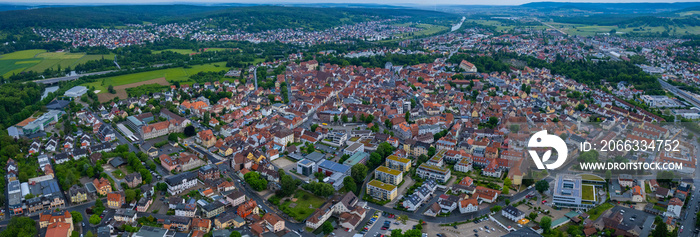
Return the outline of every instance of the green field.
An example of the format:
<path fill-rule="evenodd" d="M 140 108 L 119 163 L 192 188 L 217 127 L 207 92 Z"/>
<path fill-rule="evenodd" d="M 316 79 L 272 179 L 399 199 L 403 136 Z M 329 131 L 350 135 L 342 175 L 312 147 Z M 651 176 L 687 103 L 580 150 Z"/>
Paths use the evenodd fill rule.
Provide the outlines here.
<path fill-rule="evenodd" d="M 15 52 L 7 54 L 1 55 L 0 56 L 0 60 L 13 59 L 28 59 L 33 58 L 38 54 L 46 52 L 46 50 L 23 50 Z"/>
<path fill-rule="evenodd" d="M 402 38 L 411 37 L 418 37 L 435 34 L 441 31 L 447 30 L 450 28 L 449 27 L 437 25 L 427 24 L 423 24 L 404 23 L 400 24 L 397 24 L 397 26 L 411 26 L 417 28 L 421 28 L 421 30 L 416 32 L 415 33 L 414 31 L 412 36 L 411 33 L 406 33 L 396 34 L 395 36 Z M 392 40 L 383 40 L 380 42 L 386 42 L 400 40 L 402 39 L 394 39 Z"/>
<path fill-rule="evenodd" d="M 298 221 L 302 221 L 312 214 L 317 209 L 321 207 L 325 201 L 324 199 L 316 196 L 306 191 L 301 190 L 297 190 L 293 198 L 297 198 L 296 205 L 294 208 L 289 207 L 292 202 L 288 200 L 280 204 L 281 208 L 280 209 L 291 217 Z"/>
<path fill-rule="evenodd" d="M 595 189 L 593 185 L 582 185 L 582 200 L 587 201 L 595 201 Z"/>
<path fill-rule="evenodd" d="M 653 27 L 648 26 L 628 28 L 626 27 L 621 28 L 616 26 L 585 25 L 581 24 L 555 23 L 547 22 L 551 25 L 568 33 L 569 34 L 585 36 L 592 36 L 601 33 L 608 33 L 614 28 L 618 34 L 629 33 L 661 33 L 666 30 L 663 26 Z M 680 27 L 676 26 L 670 26 L 669 31 L 672 35 L 675 29 L 675 34 L 681 35 L 690 34 L 700 34 L 700 27 L 696 26 L 684 26 Z"/>
<path fill-rule="evenodd" d="M 63 69 L 67 67 L 93 60 L 101 59 L 103 55 L 86 55 L 82 53 L 52 52 L 46 52 L 46 50 L 24 50 L 6 54 L 0 56 L 0 75 L 7 77 L 11 76 L 14 73 L 19 73 L 25 71 L 31 71 L 42 72 L 49 68 L 57 69 L 58 65 Z M 110 55 L 104 55 L 107 59 Z"/>
<path fill-rule="evenodd" d="M 189 55 L 195 53 L 195 51 L 188 49 L 167 49 L 163 50 L 160 50 L 151 52 L 154 54 L 158 54 L 164 51 L 171 51 L 176 53 Z"/>
<path fill-rule="evenodd" d="M 600 177 L 596 175 L 590 174 L 582 174 L 580 175 L 583 180 L 600 181 L 606 181 Z"/>
<path fill-rule="evenodd" d="M 225 61 L 216 63 L 192 66 L 191 68 L 184 68 L 182 67 L 157 70 L 110 77 L 99 79 L 95 82 L 83 84 L 85 86 L 93 86 L 102 92 L 106 91 L 106 86 L 111 85 L 116 86 L 129 84 L 164 77 L 169 81 L 189 81 L 189 76 L 199 72 L 214 71 L 229 70 L 225 66 Z"/>
<path fill-rule="evenodd" d="M 611 204 L 606 202 L 586 212 L 589 214 L 589 219 L 593 220 L 594 221 L 607 210 L 612 208 L 614 206 Z"/>
<path fill-rule="evenodd" d="M 235 50 L 232 48 L 207 48 L 206 51 L 220 51 L 231 50 Z"/>

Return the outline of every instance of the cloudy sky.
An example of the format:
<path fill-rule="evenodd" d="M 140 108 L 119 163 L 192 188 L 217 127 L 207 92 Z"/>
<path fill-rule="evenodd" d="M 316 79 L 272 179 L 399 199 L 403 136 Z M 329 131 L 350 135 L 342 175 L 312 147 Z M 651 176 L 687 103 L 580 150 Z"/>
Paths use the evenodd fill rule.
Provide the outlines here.
<path fill-rule="evenodd" d="M 403 4 L 431 5 L 440 4 L 475 5 L 515 5 L 540 1 L 538 0 L 454 0 L 433 0 L 429 1 L 423 0 L 385 0 L 381 1 L 371 0 L 232 0 L 168 0 L 18 0 L 0 0 L 0 3 L 29 4 L 43 4 L 52 5 L 75 4 L 158 4 L 181 3 L 200 3 L 204 4 L 209 3 L 282 3 L 368 3 L 396 5 Z M 695 2 L 699 0 L 605 0 L 568 0 L 559 2 L 620 2 L 624 3 L 647 2 Z"/>

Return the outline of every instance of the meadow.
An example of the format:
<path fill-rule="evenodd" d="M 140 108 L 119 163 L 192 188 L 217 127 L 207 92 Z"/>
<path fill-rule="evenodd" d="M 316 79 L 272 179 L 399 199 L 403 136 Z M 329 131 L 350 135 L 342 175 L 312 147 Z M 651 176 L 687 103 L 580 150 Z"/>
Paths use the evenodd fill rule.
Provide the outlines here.
<path fill-rule="evenodd" d="M 189 68 L 179 67 L 129 74 L 99 79 L 94 82 L 83 84 L 84 86 L 95 87 L 95 90 L 100 90 L 100 93 L 105 93 L 108 85 L 117 86 L 141 82 L 158 78 L 164 78 L 169 82 L 178 81 L 187 84 L 191 83 L 188 76 L 201 72 L 214 71 L 229 70 L 225 66 L 226 62 L 217 62 L 219 63 L 214 63 L 199 65 L 194 65 Z"/>
<path fill-rule="evenodd" d="M 107 55 L 87 55 L 83 53 L 53 52 L 48 52 L 45 50 L 24 50 L 6 54 L 0 56 L 0 75 L 6 77 L 26 71 L 31 71 L 42 72 L 49 68 L 57 69 L 59 65 L 62 69 L 92 60 L 98 60 L 102 58 L 110 58 L 115 56 L 113 54 Z"/>
<path fill-rule="evenodd" d="M 612 26 L 596 25 L 576 24 L 549 22 L 549 24 L 570 34 L 584 36 L 592 36 L 601 33 L 608 33 L 615 28 L 616 34 L 633 33 L 631 32 L 639 33 L 661 33 L 667 30 L 661 26 L 653 27 L 649 26 L 633 27 L 624 27 Z M 673 35 L 674 33 L 678 35 L 693 34 L 700 34 L 700 27 L 696 26 L 669 26 L 669 32 Z"/>

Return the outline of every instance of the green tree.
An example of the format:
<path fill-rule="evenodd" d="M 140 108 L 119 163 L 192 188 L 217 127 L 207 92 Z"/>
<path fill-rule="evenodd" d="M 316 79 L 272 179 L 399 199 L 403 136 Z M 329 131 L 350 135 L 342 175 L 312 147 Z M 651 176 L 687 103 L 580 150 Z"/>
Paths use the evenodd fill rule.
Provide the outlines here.
<path fill-rule="evenodd" d="M 38 235 L 38 229 L 34 226 L 36 226 L 36 222 L 28 217 L 12 217 L 9 223 L 1 233 L 0 231 L 0 237 L 34 237 Z"/>
<path fill-rule="evenodd" d="M 402 230 L 400 229 L 393 229 L 391 232 L 390 237 L 403 237 Z"/>
<path fill-rule="evenodd" d="M 95 237 L 94 233 L 93 232 L 88 230 L 85 235 L 85 237 Z"/>
<path fill-rule="evenodd" d="M 537 213 L 533 211 L 533 212 L 530 213 L 528 217 L 528 220 L 529 218 L 532 222 L 533 221 L 537 218 L 538 214 Z"/>
<path fill-rule="evenodd" d="M 508 194 L 509 194 L 510 187 L 512 184 L 512 182 L 510 178 L 506 177 L 504 181 L 503 191 L 502 193 L 507 195 Z"/>
<path fill-rule="evenodd" d="M 247 173 L 244 175 L 244 179 L 254 190 L 259 191 L 266 189 L 268 182 L 266 179 L 262 178 L 261 177 L 259 173 L 255 171 L 254 171 Z"/>
<path fill-rule="evenodd" d="M 334 229 L 332 225 L 329 221 L 327 221 L 323 223 L 321 227 L 324 234 L 330 234 Z"/>
<path fill-rule="evenodd" d="M 541 228 L 543 229 L 544 233 L 549 233 L 551 226 L 552 221 L 550 217 L 546 216 L 543 216 L 540 221 L 539 223 Z"/>
<path fill-rule="evenodd" d="M 364 182 L 364 181 L 367 176 L 368 168 L 363 164 L 359 164 L 359 163 L 351 167 L 351 175 L 353 179 L 357 182 Z"/>
<path fill-rule="evenodd" d="M 348 116 L 344 114 L 341 116 L 341 120 L 343 123 L 347 123 L 348 121 Z"/>
<path fill-rule="evenodd" d="M 313 132 L 317 131 L 315 130 L 320 126 L 317 124 L 312 124 L 310 127 L 311 131 Z"/>
<path fill-rule="evenodd" d="M 301 181 L 295 179 L 291 176 L 286 174 L 279 173 L 281 174 L 280 183 L 281 188 L 277 193 L 277 195 L 283 197 L 288 196 L 294 193 L 294 192 L 301 183 Z"/>
<path fill-rule="evenodd" d="M 548 190 L 549 188 L 549 183 L 545 180 L 539 180 L 535 185 L 536 190 L 542 193 Z"/>
<path fill-rule="evenodd" d="M 132 189 L 127 189 L 125 192 L 125 199 L 126 203 L 129 203 L 133 201 L 136 197 L 136 192 Z"/>
<path fill-rule="evenodd" d="M 403 237 L 421 237 L 422 235 L 422 234 L 421 230 L 415 229 L 410 229 L 412 230 L 407 230 L 403 235 Z"/>
<path fill-rule="evenodd" d="M 230 237 L 240 237 L 242 236 L 240 232 L 234 230 L 234 232 L 233 230 L 229 236 Z"/>
<path fill-rule="evenodd" d="M 78 223 L 83 221 L 83 217 L 82 214 L 76 211 L 71 211 L 70 214 L 71 212 L 72 219 L 74 223 Z"/>
<path fill-rule="evenodd" d="M 357 196 L 358 192 L 357 185 L 355 179 L 350 176 L 346 176 L 343 180 L 343 185 L 346 189 L 347 190 L 352 192 L 356 194 Z"/>
<path fill-rule="evenodd" d="M 666 223 L 663 221 L 662 221 L 661 217 L 657 216 L 656 219 L 657 220 L 656 223 L 659 223 L 655 226 L 657 227 L 653 230 L 652 231 L 651 236 L 656 237 L 665 237 L 669 236 L 669 235 Z"/>
<path fill-rule="evenodd" d="M 397 217 L 397 221 L 398 221 L 405 225 L 409 218 L 406 214 L 402 214 Z"/>
<path fill-rule="evenodd" d="M 501 206 L 497 205 L 490 208 L 491 213 L 492 212 L 497 212 L 501 210 L 502 208 Z"/>
<path fill-rule="evenodd" d="M 94 225 L 95 225 L 100 223 L 101 219 L 98 214 L 93 214 L 89 219 L 89 223 L 93 224 Z"/>

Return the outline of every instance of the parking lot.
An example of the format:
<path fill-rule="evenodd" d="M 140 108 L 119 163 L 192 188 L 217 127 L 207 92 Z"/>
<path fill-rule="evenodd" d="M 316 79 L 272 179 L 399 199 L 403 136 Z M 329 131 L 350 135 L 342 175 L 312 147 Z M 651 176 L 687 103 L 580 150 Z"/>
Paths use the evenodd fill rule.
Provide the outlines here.
<path fill-rule="evenodd" d="M 368 229 L 364 235 L 369 237 L 373 237 L 378 235 L 382 235 L 389 236 L 392 230 L 396 229 L 400 229 L 404 232 L 411 229 L 418 224 L 417 220 L 409 220 L 404 224 L 396 220 L 396 216 L 392 217 L 388 216 L 384 216 L 381 212 L 377 212 L 378 217 L 375 222 L 371 220 L 375 219 L 370 216 L 370 219 Z M 352 234 L 348 235 L 343 229 L 341 230 L 336 230 L 336 232 L 344 232 L 346 236 L 352 236 Z M 336 233 L 336 236 L 343 236 L 342 233 Z M 364 225 L 359 227 L 361 231 Z M 388 221 L 387 225 L 384 224 Z M 365 224 L 364 222 L 360 224 Z"/>
<path fill-rule="evenodd" d="M 505 235 L 508 232 L 502 228 L 493 221 L 488 219 L 481 221 L 478 223 L 470 222 L 465 224 L 457 225 L 456 228 L 453 226 L 441 226 L 436 223 L 430 223 L 422 229 L 430 236 L 437 236 L 437 234 L 442 234 L 443 236 L 452 237 L 474 236 L 483 237 L 496 237 Z"/>

